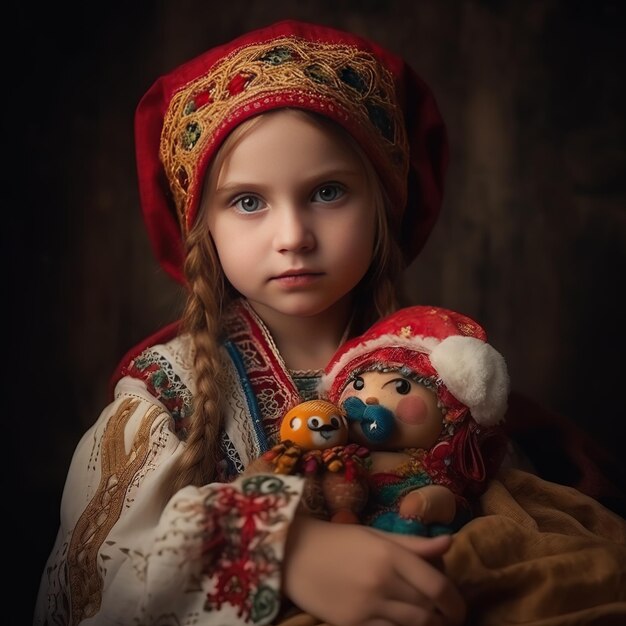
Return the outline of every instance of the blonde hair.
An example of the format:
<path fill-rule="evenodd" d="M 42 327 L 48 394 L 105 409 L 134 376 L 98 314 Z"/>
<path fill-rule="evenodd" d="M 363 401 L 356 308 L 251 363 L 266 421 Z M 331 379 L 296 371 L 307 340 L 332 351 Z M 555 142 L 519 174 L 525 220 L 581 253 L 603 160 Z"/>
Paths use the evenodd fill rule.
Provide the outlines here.
<path fill-rule="evenodd" d="M 202 485 L 214 478 L 223 418 L 220 389 L 224 388 L 221 379 L 223 357 L 220 346 L 223 334 L 222 324 L 223 314 L 232 298 L 238 295 L 223 273 L 213 242 L 206 225 L 206 202 L 202 201 L 198 216 L 186 239 L 186 257 L 184 269 L 188 287 L 188 295 L 182 321 L 182 330 L 190 335 L 195 351 L 194 366 L 196 389 L 194 407 L 187 430 L 186 448 L 179 458 L 172 474 L 172 493 L 189 484 Z M 377 173 L 359 145 L 345 130 L 323 116 L 296 109 L 289 109 L 294 115 L 302 115 L 338 135 L 350 144 L 364 166 L 376 212 L 377 226 L 376 242 L 369 270 L 355 289 L 354 310 L 351 333 L 359 334 L 380 317 L 386 315 L 396 309 L 403 261 L 397 240 L 393 235 L 388 201 Z M 260 115 L 244 122 L 231 132 L 217 153 L 205 178 L 204 197 L 215 181 L 225 160 L 239 142 L 259 122 Z M 278 111 L 270 111 L 262 115 L 272 115 Z"/>

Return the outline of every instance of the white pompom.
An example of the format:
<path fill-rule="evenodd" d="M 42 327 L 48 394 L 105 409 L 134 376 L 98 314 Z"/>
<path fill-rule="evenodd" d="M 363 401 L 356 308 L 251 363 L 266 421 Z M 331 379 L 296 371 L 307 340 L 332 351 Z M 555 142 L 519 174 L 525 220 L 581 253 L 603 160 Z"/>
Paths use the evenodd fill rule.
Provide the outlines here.
<path fill-rule="evenodd" d="M 431 352 L 430 361 L 444 384 L 453 396 L 468 407 L 476 422 L 487 426 L 496 424 L 502 420 L 506 411 L 510 383 L 506 363 L 502 355 L 490 345 L 476 338 L 463 336 L 451 336 L 441 341 Z"/>

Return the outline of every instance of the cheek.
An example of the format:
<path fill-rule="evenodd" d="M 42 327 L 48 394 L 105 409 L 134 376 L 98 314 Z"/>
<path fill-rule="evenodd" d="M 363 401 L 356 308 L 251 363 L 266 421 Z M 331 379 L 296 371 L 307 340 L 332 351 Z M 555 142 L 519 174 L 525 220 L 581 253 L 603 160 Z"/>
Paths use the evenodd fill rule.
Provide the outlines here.
<path fill-rule="evenodd" d="M 354 209 L 347 215 L 333 223 L 329 221 L 326 232 L 328 240 L 333 244 L 334 253 L 343 265 L 350 267 L 358 267 L 360 272 L 364 273 L 368 269 L 372 259 L 375 246 L 376 234 L 375 216 L 373 210 L 367 207 L 360 206 Z"/>
<path fill-rule="evenodd" d="M 212 234 L 214 244 L 221 267 L 226 277 L 236 289 L 243 291 L 250 277 L 254 277 L 254 270 L 258 265 L 258 260 L 260 256 L 260 247 L 259 238 L 250 237 L 245 230 L 240 230 L 238 235 L 230 223 L 219 225 Z M 234 246 L 230 243 L 235 239 L 240 245 Z"/>
<path fill-rule="evenodd" d="M 423 424 L 428 420 L 429 414 L 428 407 L 425 401 L 420 396 L 409 396 L 401 399 L 398 403 L 395 410 L 396 417 L 401 421 L 410 425 L 418 425 Z"/>

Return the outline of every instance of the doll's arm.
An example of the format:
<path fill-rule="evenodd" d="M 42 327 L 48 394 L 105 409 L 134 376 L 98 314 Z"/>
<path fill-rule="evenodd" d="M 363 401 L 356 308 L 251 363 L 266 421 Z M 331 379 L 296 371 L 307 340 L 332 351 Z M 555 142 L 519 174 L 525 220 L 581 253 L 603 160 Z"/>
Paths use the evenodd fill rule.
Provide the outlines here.
<path fill-rule="evenodd" d="M 173 430 L 173 420 L 163 405 L 150 395 L 140 381 L 125 379 L 118 386 L 122 391 L 78 444 L 68 473 L 61 508 L 61 524 L 57 540 L 43 575 L 35 616 L 35 624 L 80 622 L 92 616 L 96 624 L 188 623 L 201 617 L 202 624 L 270 623 L 279 608 L 283 548 L 288 527 L 299 500 L 303 480 L 295 476 L 259 475 L 225 483 L 183 488 L 167 502 L 164 495 L 173 464 L 185 447 Z"/>
<path fill-rule="evenodd" d="M 398 511 L 401 516 L 407 518 L 415 518 L 425 524 L 438 523 L 447 524 L 451 523 L 455 516 L 456 512 L 456 498 L 453 492 L 443 485 L 439 485 L 431 484 L 414 490 L 406 494 L 400 502 Z"/>

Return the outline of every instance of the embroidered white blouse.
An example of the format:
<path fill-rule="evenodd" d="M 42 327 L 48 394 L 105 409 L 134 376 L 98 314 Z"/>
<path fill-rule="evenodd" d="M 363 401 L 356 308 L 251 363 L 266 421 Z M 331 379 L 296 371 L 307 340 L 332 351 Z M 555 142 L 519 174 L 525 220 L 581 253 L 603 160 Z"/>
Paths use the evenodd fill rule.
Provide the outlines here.
<path fill-rule="evenodd" d="M 228 321 L 228 338 L 224 350 L 228 408 L 221 443 L 222 453 L 216 482 L 199 487 L 187 486 L 167 501 L 163 491 L 174 462 L 187 445 L 180 436 L 194 391 L 191 342 L 185 335 L 146 349 L 129 363 L 116 386 L 113 399 L 78 444 L 69 469 L 61 504 L 61 519 L 57 538 L 43 574 L 35 612 L 34 624 L 134 625 L 153 624 L 269 624 L 280 609 L 281 564 L 287 531 L 302 493 L 302 479 L 295 476 L 262 475 L 244 478 L 236 476 L 275 441 L 281 416 L 301 399 L 265 327 L 246 304 L 238 303 Z"/>

